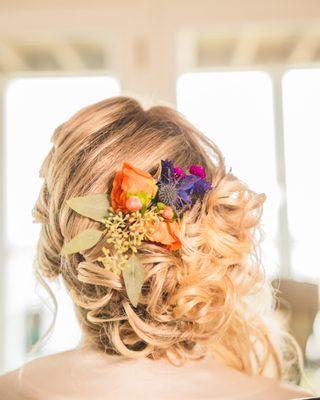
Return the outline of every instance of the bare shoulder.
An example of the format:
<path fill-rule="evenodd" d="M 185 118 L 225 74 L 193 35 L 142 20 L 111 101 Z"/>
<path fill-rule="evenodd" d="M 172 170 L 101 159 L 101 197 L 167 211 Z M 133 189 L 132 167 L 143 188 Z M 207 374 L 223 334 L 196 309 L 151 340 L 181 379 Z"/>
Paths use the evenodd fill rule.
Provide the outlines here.
<path fill-rule="evenodd" d="M 65 373 L 65 368 L 68 368 L 68 360 L 72 358 L 73 351 L 70 351 L 41 357 L 27 363 L 20 368 L 6 373 L 0 377 L 0 399 L 12 400 L 33 399 L 38 399 L 42 389 L 47 390 L 53 380 L 52 377 L 56 377 Z"/>
<path fill-rule="evenodd" d="M 312 398 L 312 393 L 293 384 L 282 383 L 275 380 L 260 376 L 250 376 L 243 373 L 227 367 L 221 366 L 215 370 L 215 377 L 217 381 L 215 384 L 215 390 L 221 390 L 217 395 L 224 399 L 259 400 L 267 400 L 271 399 L 276 400 L 288 400 Z M 229 384 L 225 384 L 227 381 Z M 230 385 L 230 382 L 234 383 Z"/>
<path fill-rule="evenodd" d="M 243 399 L 254 400 L 267 400 L 271 399 L 278 400 L 289 400 L 308 399 L 313 398 L 314 395 L 306 390 L 296 385 L 287 383 L 279 382 L 266 378 L 262 377 L 258 377 L 252 378 L 246 378 L 252 382 L 247 382 L 248 395 L 243 397 Z M 256 389 L 257 390 L 253 390 L 252 385 L 255 385 Z"/>
<path fill-rule="evenodd" d="M 17 370 L 8 373 L 0 377 L 0 399 L 11 400 L 33 400 L 44 399 L 48 400 L 56 398 L 77 400 L 82 399 L 90 399 L 101 398 L 95 384 L 99 376 L 101 381 L 105 381 L 106 373 L 111 363 L 109 359 L 104 353 L 88 351 L 85 349 L 78 348 L 37 358 L 25 364 Z"/>
<path fill-rule="evenodd" d="M 311 394 L 292 385 L 280 384 L 270 379 L 259 377 L 251 377 L 212 361 L 206 361 L 195 364 L 189 364 L 179 368 L 169 365 L 163 361 L 139 360 L 130 360 L 120 357 L 107 356 L 100 352 L 73 350 L 40 358 L 28 363 L 19 370 L 13 371 L 0 377 L 0 399 L 13 400 L 31 399 L 31 400 L 60 398 L 73 400 L 86 399 L 101 399 L 101 393 L 108 393 L 109 398 L 129 398 L 134 392 L 137 398 L 146 399 L 146 393 L 151 394 L 153 399 L 171 399 L 174 392 L 176 399 L 215 399 L 282 400 L 312 398 Z M 126 376 L 125 384 L 122 376 Z"/>
<path fill-rule="evenodd" d="M 307 390 L 302 388 L 295 385 L 284 383 L 280 383 L 277 388 L 277 392 L 279 393 L 279 399 L 307 399 L 316 398 L 312 393 L 307 391 Z"/>
<path fill-rule="evenodd" d="M 18 386 L 19 378 L 19 370 L 16 370 L 5 373 L 5 374 L 0 376 L 0 399 L 13 400 L 19 400 L 23 399 L 23 398 L 20 393 Z"/>

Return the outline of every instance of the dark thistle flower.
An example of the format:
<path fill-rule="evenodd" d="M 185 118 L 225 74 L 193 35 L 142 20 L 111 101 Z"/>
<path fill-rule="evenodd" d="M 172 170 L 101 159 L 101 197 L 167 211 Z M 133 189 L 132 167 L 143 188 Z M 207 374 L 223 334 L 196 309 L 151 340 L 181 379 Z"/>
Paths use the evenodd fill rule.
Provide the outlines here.
<path fill-rule="evenodd" d="M 197 166 L 197 169 L 193 169 L 196 173 L 194 174 L 186 175 L 181 167 L 175 167 L 171 161 L 167 160 L 161 160 L 161 174 L 158 182 L 157 183 L 158 186 L 157 201 L 170 206 L 177 211 L 181 209 L 186 205 L 190 206 L 208 190 L 212 189 L 212 186 L 202 178 L 204 171 L 202 167 Z M 201 173 L 196 174 L 200 168 L 202 168 Z"/>
<path fill-rule="evenodd" d="M 159 201 L 176 209 L 181 207 L 181 203 L 178 192 L 177 187 L 177 179 L 175 175 L 174 167 L 172 162 L 167 160 L 161 160 L 161 174 L 159 179 L 157 183 L 158 187 L 157 197 L 157 201 Z"/>

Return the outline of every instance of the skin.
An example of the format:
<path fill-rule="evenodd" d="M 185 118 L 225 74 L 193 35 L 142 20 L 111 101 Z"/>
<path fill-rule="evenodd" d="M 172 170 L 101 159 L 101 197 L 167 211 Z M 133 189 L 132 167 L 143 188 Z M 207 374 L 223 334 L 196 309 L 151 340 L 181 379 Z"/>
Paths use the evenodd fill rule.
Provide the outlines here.
<path fill-rule="evenodd" d="M 165 399 L 215 399 L 219 400 L 242 399 L 258 400 L 297 399 L 313 396 L 295 386 L 283 385 L 267 378 L 259 377 L 250 377 L 227 367 L 209 358 L 200 361 L 190 362 L 181 367 L 175 367 L 164 360 L 153 361 L 148 359 L 130 360 L 123 357 L 106 355 L 99 351 L 84 347 L 80 347 L 76 349 L 40 358 L 25 365 L 23 369 L 12 371 L 0 377 L 0 398 L 7 400 L 37 399 L 56 400 L 150 399 L 154 400 Z"/>

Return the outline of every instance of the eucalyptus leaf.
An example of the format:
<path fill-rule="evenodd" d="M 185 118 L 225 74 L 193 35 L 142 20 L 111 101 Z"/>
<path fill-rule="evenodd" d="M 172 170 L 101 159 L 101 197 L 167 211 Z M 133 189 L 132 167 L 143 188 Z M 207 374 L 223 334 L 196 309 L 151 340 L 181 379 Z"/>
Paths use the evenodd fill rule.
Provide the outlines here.
<path fill-rule="evenodd" d="M 133 306 L 137 307 L 143 283 L 144 275 L 144 269 L 142 265 L 137 256 L 133 255 L 129 259 L 123 270 L 123 276 L 125 284 L 128 297 Z"/>
<path fill-rule="evenodd" d="M 88 229 L 81 232 L 77 235 L 70 241 L 64 245 L 61 251 L 61 255 L 67 255 L 72 254 L 86 250 L 92 248 L 100 239 L 103 233 L 102 231 L 94 229 Z"/>
<path fill-rule="evenodd" d="M 92 195 L 71 198 L 71 199 L 67 200 L 67 205 L 75 211 L 80 214 L 93 220 L 101 222 L 105 218 L 107 214 L 108 208 L 110 207 L 107 195 L 105 194 L 92 194 Z"/>

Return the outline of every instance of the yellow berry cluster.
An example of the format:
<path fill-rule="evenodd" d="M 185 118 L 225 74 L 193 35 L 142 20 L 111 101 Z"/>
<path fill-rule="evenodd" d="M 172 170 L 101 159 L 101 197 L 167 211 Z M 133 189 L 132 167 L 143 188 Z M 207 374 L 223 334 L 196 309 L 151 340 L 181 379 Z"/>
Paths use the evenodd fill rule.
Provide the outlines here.
<path fill-rule="evenodd" d="M 141 211 L 137 211 L 129 213 L 124 213 L 121 211 L 116 212 L 111 208 L 108 209 L 108 213 L 106 217 L 103 221 L 105 225 L 105 230 L 106 244 L 103 249 L 104 256 L 99 258 L 99 261 L 103 263 L 105 267 L 109 269 L 116 274 L 120 275 L 130 255 L 137 253 L 137 249 L 145 239 L 146 241 L 148 233 L 153 233 L 154 231 L 152 226 L 154 222 L 158 222 L 164 220 L 157 207 L 154 206 L 142 213 Z"/>

